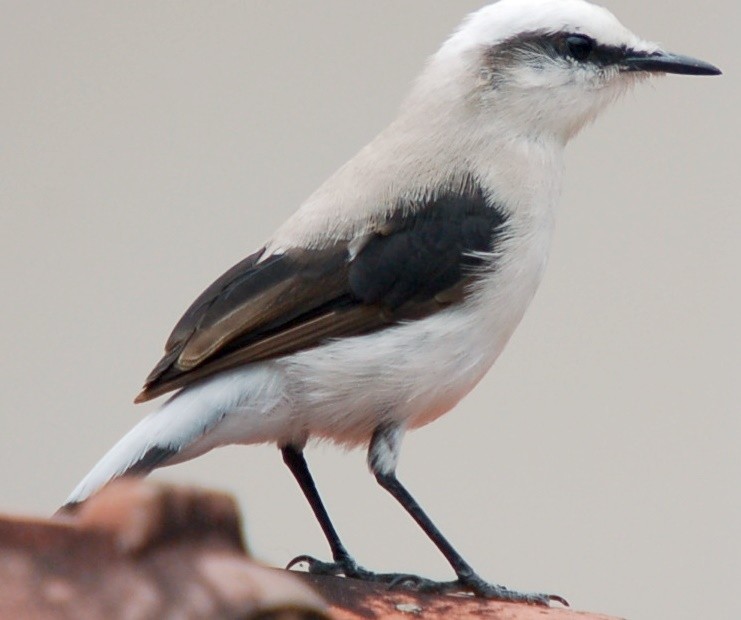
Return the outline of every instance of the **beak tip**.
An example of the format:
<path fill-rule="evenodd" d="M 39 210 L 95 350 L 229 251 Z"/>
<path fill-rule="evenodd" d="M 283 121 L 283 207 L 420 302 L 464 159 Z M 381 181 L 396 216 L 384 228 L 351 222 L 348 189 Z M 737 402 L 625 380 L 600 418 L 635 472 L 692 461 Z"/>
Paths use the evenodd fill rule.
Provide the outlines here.
<path fill-rule="evenodd" d="M 690 57 L 661 51 L 649 54 L 639 54 L 625 58 L 626 66 L 630 71 L 641 71 L 657 73 L 667 73 L 704 76 L 722 75 L 722 71 L 712 64 Z"/>

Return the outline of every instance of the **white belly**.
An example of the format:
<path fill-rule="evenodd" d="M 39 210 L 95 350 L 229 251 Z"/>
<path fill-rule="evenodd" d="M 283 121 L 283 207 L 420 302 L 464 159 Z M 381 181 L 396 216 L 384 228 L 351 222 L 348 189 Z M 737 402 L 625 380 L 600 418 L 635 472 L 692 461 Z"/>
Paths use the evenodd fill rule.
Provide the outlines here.
<path fill-rule="evenodd" d="M 547 248 L 539 244 L 521 244 L 508 248 L 506 259 L 499 262 L 495 272 L 486 276 L 480 289 L 466 303 L 429 317 L 365 336 L 339 341 L 273 362 L 284 371 L 294 433 L 331 439 L 340 443 L 355 444 L 366 442 L 380 421 L 397 421 L 409 428 L 415 428 L 431 422 L 457 404 L 480 380 L 498 357 L 523 315 L 541 279 Z"/>

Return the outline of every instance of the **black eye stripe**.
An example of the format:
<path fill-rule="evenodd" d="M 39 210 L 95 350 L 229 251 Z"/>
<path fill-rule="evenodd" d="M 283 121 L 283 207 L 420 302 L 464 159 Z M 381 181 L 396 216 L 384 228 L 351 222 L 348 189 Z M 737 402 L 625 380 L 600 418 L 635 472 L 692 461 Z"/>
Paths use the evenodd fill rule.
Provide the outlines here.
<path fill-rule="evenodd" d="M 557 59 L 564 59 L 571 62 L 586 63 L 600 67 L 606 67 L 619 64 L 625 57 L 627 50 L 624 46 L 613 46 L 600 44 L 589 36 L 581 33 L 564 31 L 559 32 L 533 31 L 520 34 L 496 45 L 487 50 L 488 64 L 493 69 L 523 62 L 537 62 L 538 55 Z"/>

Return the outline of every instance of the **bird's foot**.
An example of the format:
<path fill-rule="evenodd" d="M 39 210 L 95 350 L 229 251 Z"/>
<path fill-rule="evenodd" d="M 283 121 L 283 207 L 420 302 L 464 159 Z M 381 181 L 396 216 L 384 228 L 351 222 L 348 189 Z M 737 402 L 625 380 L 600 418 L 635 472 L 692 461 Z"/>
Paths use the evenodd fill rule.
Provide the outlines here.
<path fill-rule="evenodd" d="M 374 573 L 361 567 L 349 556 L 333 562 L 324 562 L 310 556 L 304 555 L 295 558 L 287 565 L 288 570 L 300 563 L 307 564 L 309 573 L 314 575 L 337 576 L 343 575 L 349 578 L 388 585 L 392 589 L 399 589 L 432 594 L 470 594 L 477 597 L 507 602 L 524 603 L 534 605 L 548 606 L 553 601 L 568 607 L 569 603 L 562 597 L 554 594 L 517 592 L 499 585 L 488 583 L 474 573 L 462 576 L 458 580 L 443 582 L 435 581 L 412 574 L 394 573 Z"/>
<path fill-rule="evenodd" d="M 314 575 L 335 576 L 345 575 L 345 577 L 369 581 L 376 581 L 377 574 L 367 570 L 357 565 L 353 558 L 348 555 L 332 562 L 324 562 L 307 555 L 301 555 L 290 561 L 286 568 L 290 569 L 299 564 L 303 563 L 307 565 L 309 573 Z"/>
<path fill-rule="evenodd" d="M 557 602 L 568 608 L 569 604 L 563 597 L 557 595 L 541 593 L 524 593 L 511 590 L 502 586 L 486 582 L 475 574 L 461 577 L 457 580 L 444 582 L 435 581 L 415 575 L 397 574 L 399 575 L 386 575 L 393 578 L 388 582 L 391 588 L 399 588 L 418 592 L 436 594 L 469 594 L 477 597 L 500 601 L 522 603 L 534 605 L 548 606 L 552 602 Z"/>
<path fill-rule="evenodd" d="M 518 592 L 499 585 L 488 583 L 472 572 L 468 575 L 459 576 L 457 580 L 446 582 L 438 582 L 418 577 L 411 576 L 406 582 L 402 581 L 397 585 L 421 592 L 440 594 L 470 594 L 477 597 L 507 602 L 523 603 L 533 605 L 549 606 L 551 602 L 557 602 L 568 608 L 569 602 L 561 596 L 543 593 L 529 593 Z"/>
<path fill-rule="evenodd" d="M 332 562 L 325 562 L 307 555 L 302 555 L 293 559 L 285 568 L 290 569 L 297 565 L 302 563 L 307 565 L 309 574 L 328 576 L 341 576 L 368 582 L 385 584 L 392 588 L 417 590 L 417 583 L 429 581 L 415 575 L 394 573 L 376 573 L 362 568 L 348 555 Z"/>

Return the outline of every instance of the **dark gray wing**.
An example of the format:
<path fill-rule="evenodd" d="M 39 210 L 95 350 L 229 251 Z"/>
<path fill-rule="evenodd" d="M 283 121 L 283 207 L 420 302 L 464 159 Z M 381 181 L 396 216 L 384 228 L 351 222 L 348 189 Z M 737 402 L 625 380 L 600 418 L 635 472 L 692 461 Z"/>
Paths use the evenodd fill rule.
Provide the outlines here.
<path fill-rule="evenodd" d="M 174 329 L 166 345 L 165 355 L 148 377 L 136 402 L 144 401 L 219 372 L 259 360 L 285 355 L 316 346 L 328 339 L 366 334 L 397 322 L 425 317 L 463 299 L 468 285 L 482 261 L 475 253 L 492 251 L 502 231 L 505 216 L 488 201 L 481 190 L 474 186 L 466 192 L 446 191 L 417 204 L 399 205 L 352 256 L 347 242 L 338 242 L 324 249 L 295 249 L 261 260 L 263 250 L 243 260 L 214 282 L 189 308 Z"/>

